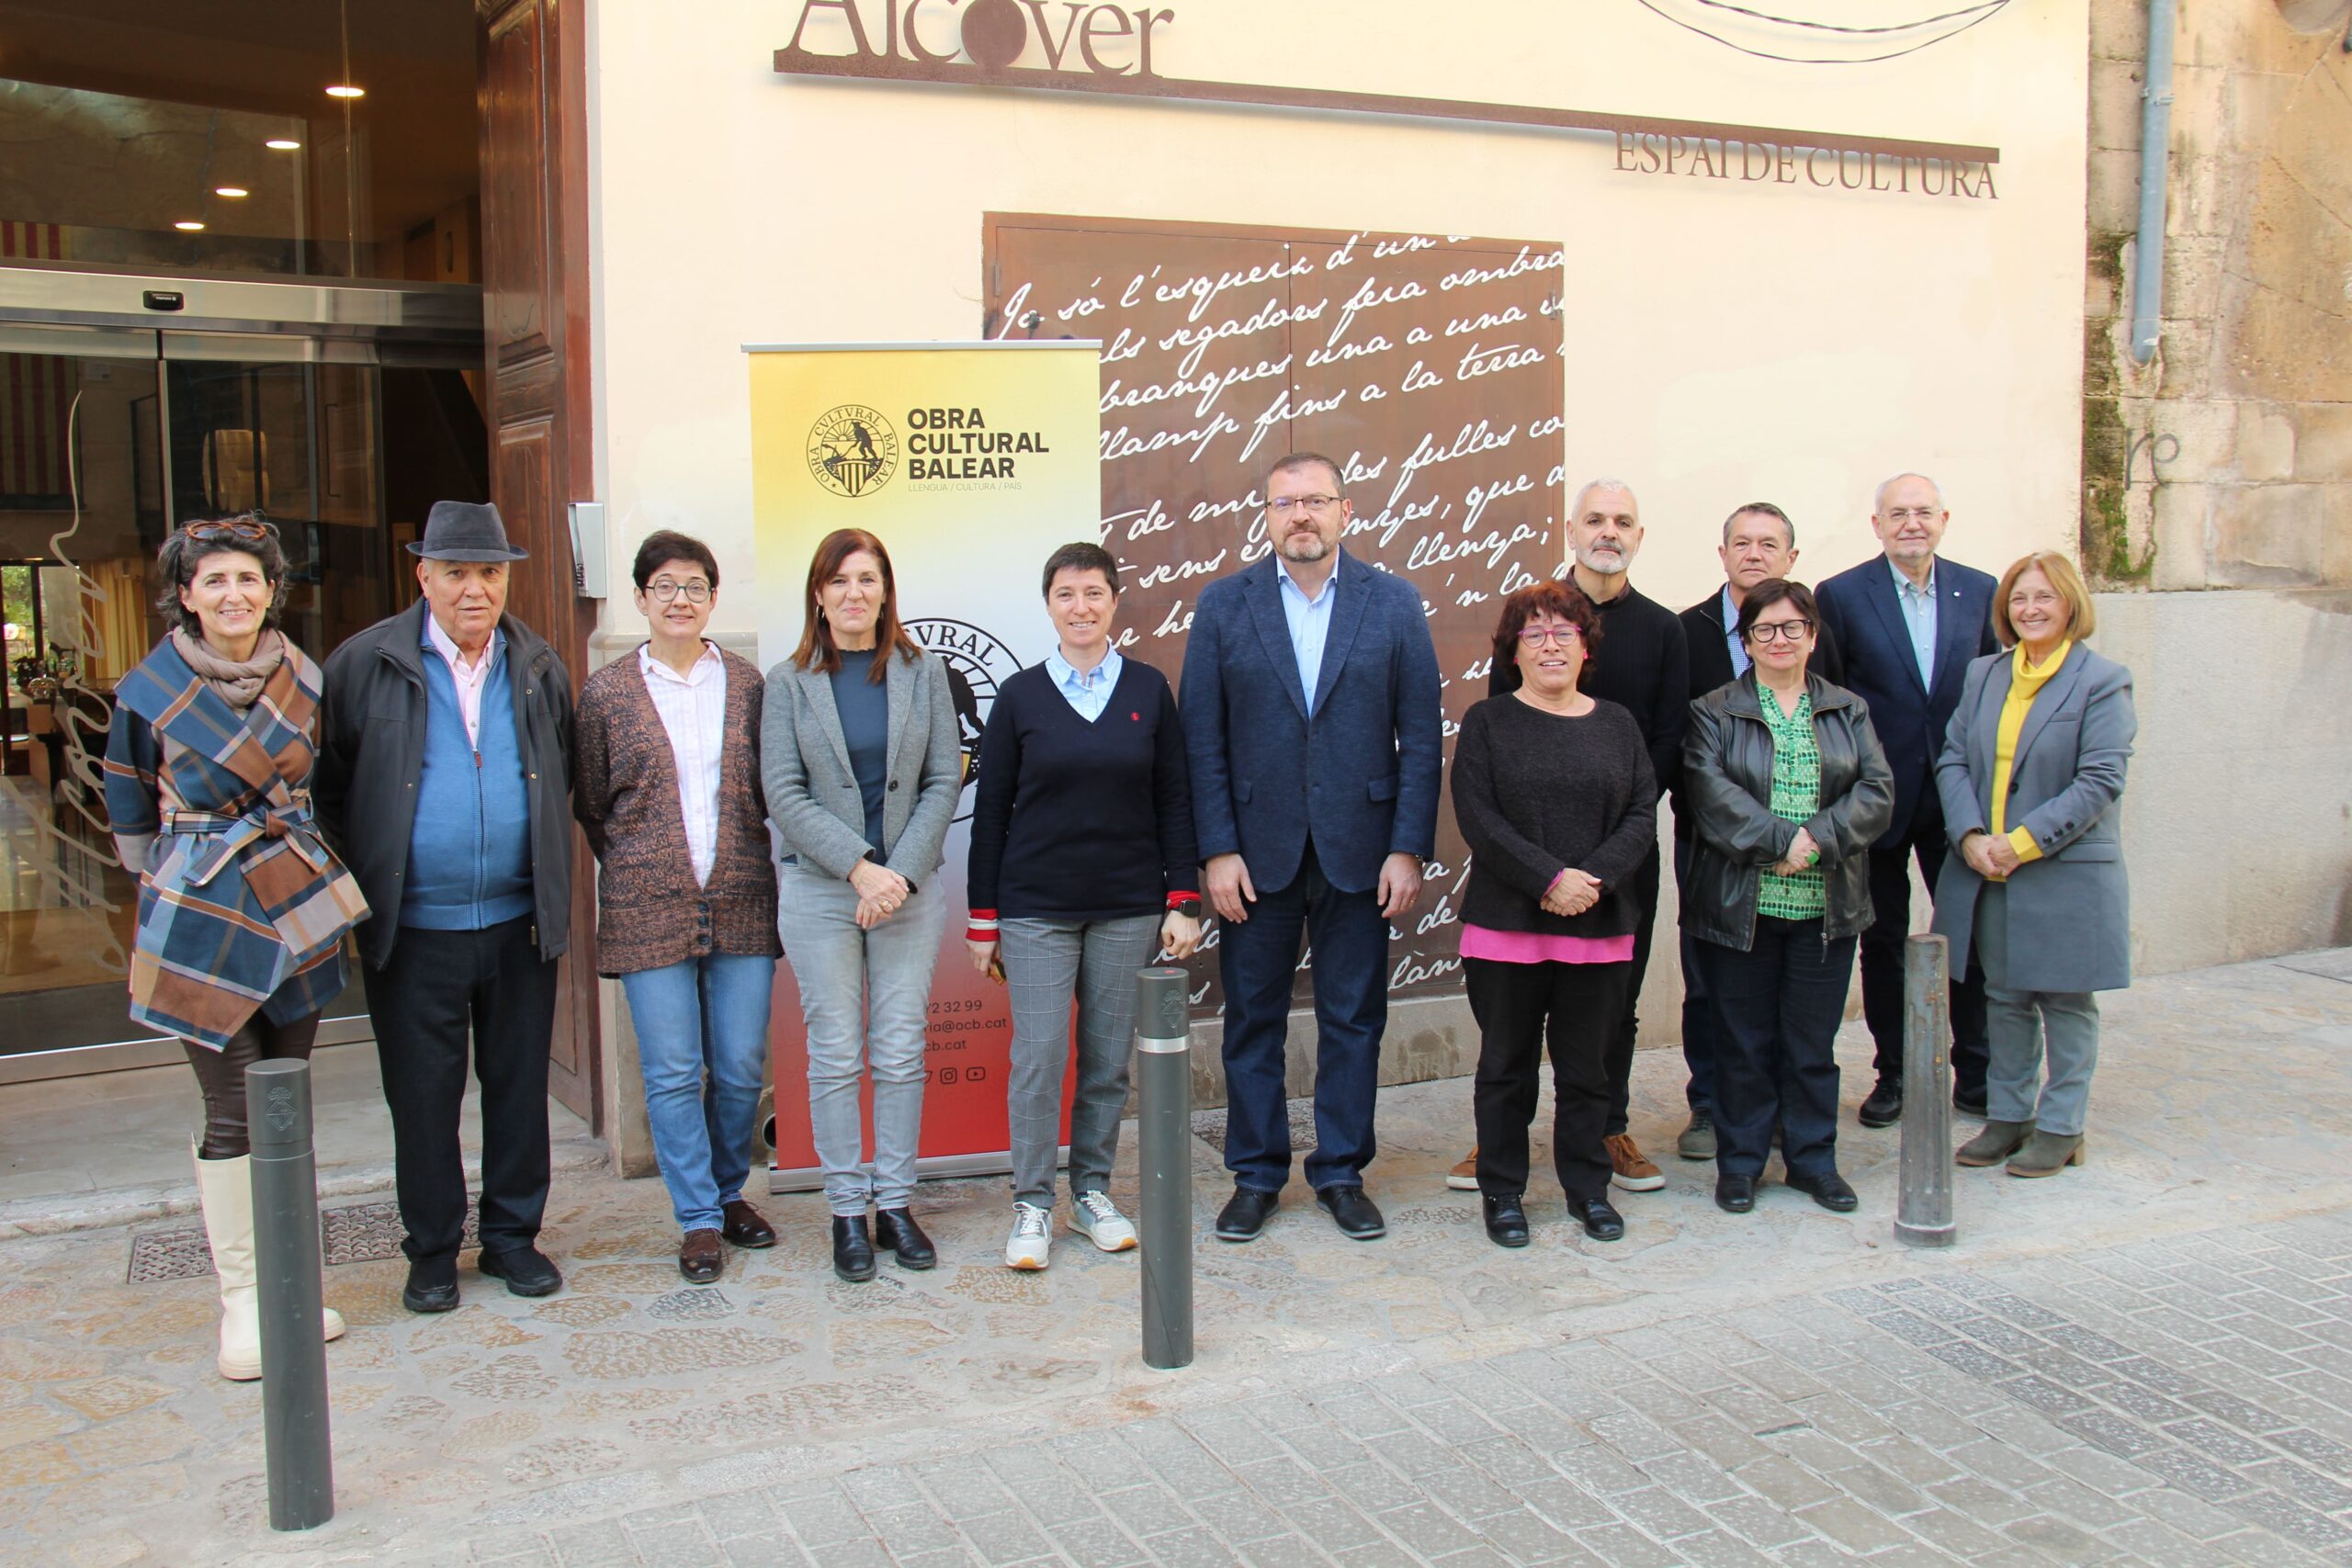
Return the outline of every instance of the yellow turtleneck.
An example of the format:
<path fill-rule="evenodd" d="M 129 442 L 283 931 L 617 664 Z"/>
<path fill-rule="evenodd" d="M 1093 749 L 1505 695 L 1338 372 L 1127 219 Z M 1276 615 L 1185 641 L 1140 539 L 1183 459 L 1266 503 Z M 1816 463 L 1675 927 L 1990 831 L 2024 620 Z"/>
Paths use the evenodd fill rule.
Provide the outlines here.
<path fill-rule="evenodd" d="M 2006 803 L 2018 740 L 2034 698 L 2044 684 L 2061 668 L 2073 645 L 2069 638 L 2062 640 L 2047 660 L 2038 666 L 2030 664 L 2022 640 L 2014 649 L 2012 682 L 1997 721 L 1989 831 L 1996 837 L 2005 833 Z M 2006 833 L 2020 863 L 2041 859 L 2041 852 L 2028 829 L 2020 826 Z"/>

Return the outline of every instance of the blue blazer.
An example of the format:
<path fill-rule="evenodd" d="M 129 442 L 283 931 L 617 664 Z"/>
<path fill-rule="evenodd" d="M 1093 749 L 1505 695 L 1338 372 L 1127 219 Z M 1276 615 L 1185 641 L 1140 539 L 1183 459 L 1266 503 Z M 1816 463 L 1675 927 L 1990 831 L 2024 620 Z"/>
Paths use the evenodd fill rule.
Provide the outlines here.
<path fill-rule="evenodd" d="M 1420 595 L 1407 580 L 1369 566 L 1342 551 L 1311 721 L 1271 556 L 1204 590 L 1190 633 L 1179 696 L 1189 757 L 1199 855 L 1242 853 L 1254 886 L 1262 893 L 1287 887 L 1298 874 L 1310 832 L 1323 876 L 1339 890 L 1359 893 L 1374 889 L 1382 862 L 1392 852 L 1432 856 L 1442 774 L 1442 682 Z"/>
<path fill-rule="evenodd" d="M 1894 775 L 1895 796 L 1892 823 L 1875 847 L 1889 847 L 1907 840 L 1917 812 L 1941 813 L 1933 773 L 1971 660 L 2000 650 L 1991 628 L 1991 605 L 1996 583 L 1992 576 L 1939 557 L 1935 567 L 1939 601 L 1932 681 L 1922 683 L 1889 562 L 1882 554 L 1821 582 L 1815 592 L 1820 617 L 1839 646 L 1845 661 L 1845 686 L 1862 696 Z"/>

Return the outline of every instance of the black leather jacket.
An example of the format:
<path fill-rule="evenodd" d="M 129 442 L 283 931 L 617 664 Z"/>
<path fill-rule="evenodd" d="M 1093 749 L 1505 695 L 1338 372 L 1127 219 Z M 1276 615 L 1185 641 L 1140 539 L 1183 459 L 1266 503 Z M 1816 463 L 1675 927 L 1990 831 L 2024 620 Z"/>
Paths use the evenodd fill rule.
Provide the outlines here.
<path fill-rule="evenodd" d="M 1825 939 L 1857 936 L 1871 922 L 1868 850 L 1892 819 L 1893 777 L 1861 698 L 1811 673 L 1807 678 L 1820 764 L 1820 810 L 1804 825 L 1778 818 L 1769 810 L 1774 746 L 1753 680 L 1742 677 L 1692 702 L 1683 750 L 1683 797 L 1696 818 L 1697 839 L 1679 888 L 1681 926 L 1694 937 L 1744 952 L 1753 945 L 1760 871 L 1782 859 L 1801 826 L 1819 847 L 1826 890 Z"/>

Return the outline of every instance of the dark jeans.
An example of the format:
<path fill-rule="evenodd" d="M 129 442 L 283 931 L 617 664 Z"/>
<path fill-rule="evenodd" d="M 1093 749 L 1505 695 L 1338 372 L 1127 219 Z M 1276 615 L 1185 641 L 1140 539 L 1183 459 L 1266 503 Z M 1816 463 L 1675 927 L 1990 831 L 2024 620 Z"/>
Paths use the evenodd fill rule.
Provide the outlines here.
<path fill-rule="evenodd" d="M 1376 1152 L 1374 1132 L 1379 1051 L 1386 1016 L 1388 931 L 1374 892 L 1349 893 L 1335 889 L 1324 878 L 1310 841 L 1297 875 L 1282 890 L 1261 889 L 1245 922 L 1222 922 L 1218 946 L 1225 1026 L 1222 1051 L 1228 1098 L 1226 1162 L 1239 1188 L 1278 1192 L 1287 1182 L 1292 1156 L 1285 1091 L 1286 1044 L 1291 998 L 1305 935 L 1310 945 L 1318 1046 L 1314 1097 L 1317 1145 L 1306 1162 L 1306 1176 L 1315 1190 L 1358 1183 Z"/>
<path fill-rule="evenodd" d="M 1679 935 L 1683 989 L 1681 1009 L 1682 1047 L 1689 1074 L 1685 1095 L 1691 1111 L 1713 1114 L 1714 1064 L 1719 1054 L 1719 1029 L 1705 982 L 1704 969 L 1697 954 L 1699 941 L 1685 931 Z M 1687 874 L 1695 840 L 1678 837 L 1675 847 L 1679 883 Z"/>
<path fill-rule="evenodd" d="M 483 1147 L 480 1234 L 483 1251 L 496 1253 L 533 1244 L 538 1233 L 549 1183 L 548 1076 L 558 964 L 539 958 L 531 918 L 524 917 L 477 931 L 447 931 L 402 927 L 383 969 L 362 966 L 395 1142 L 396 1190 L 406 1235 L 402 1249 L 413 1261 L 455 1258 L 462 1236 L 467 1197 L 459 1136 L 459 1110 L 467 1081 L 469 1033 L 474 1074 L 480 1083 Z"/>
<path fill-rule="evenodd" d="M 1910 930 L 1909 863 L 1916 857 L 1931 898 L 1949 848 L 1940 813 L 1916 815 L 1907 839 L 1901 844 L 1870 851 L 1870 886 L 1874 919 L 1861 939 L 1860 966 L 1864 1017 L 1875 1045 L 1875 1070 L 1882 1080 L 1902 1082 L 1905 1025 L 1903 949 Z M 1988 1054 L 1985 1003 L 1981 975 L 1972 964 L 1970 975 L 1951 976 L 1950 996 L 1954 1091 L 1981 1093 L 1985 1079 Z"/>
<path fill-rule="evenodd" d="M 245 1068 L 260 1060 L 310 1057 L 322 1016 L 315 1012 L 282 1024 L 270 1022 L 259 1010 L 218 1050 L 192 1041 L 182 1041 L 204 1100 L 205 1122 L 199 1157 L 209 1160 L 243 1157 L 249 1154 Z"/>
<path fill-rule="evenodd" d="M 1694 944 L 1718 1018 L 1720 1053 L 1713 1066 L 1718 1172 L 1761 1177 L 1776 1124 L 1782 1130 L 1784 1166 L 1792 1174 L 1816 1175 L 1833 1170 L 1839 1078 L 1834 1050 L 1854 962 L 1855 938 L 1825 941 L 1820 919 L 1796 921 L 1758 915 L 1752 946 L 1746 953 L 1704 939 Z"/>
<path fill-rule="evenodd" d="M 1628 1131 L 1630 1080 L 1638 1030 L 1637 1008 L 1650 953 L 1660 886 L 1662 864 L 1660 850 L 1655 841 L 1625 886 L 1637 908 L 1634 951 L 1622 1002 L 1617 1010 L 1615 1026 L 1605 1042 L 1605 1062 L 1610 1095 L 1604 1134 L 1611 1136 Z"/>
<path fill-rule="evenodd" d="M 1611 1089 L 1604 1059 L 1610 1022 L 1622 1008 L 1631 964 L 1510 963 L 1464 958 L 1466 997 L 1482 1032 L 1474 1091 L 1479 1187 L 1487 1195 L 1521 1195 L 1529 1180 L 1529 1127 L 1538 1103 L 1542 1058 L 1548 1042 L 1555 1089 L 1553 1143 L 1555 1172 L 1572 1201 L 1605 1197 L 1613 1168 L 1602 1140 Z"/>

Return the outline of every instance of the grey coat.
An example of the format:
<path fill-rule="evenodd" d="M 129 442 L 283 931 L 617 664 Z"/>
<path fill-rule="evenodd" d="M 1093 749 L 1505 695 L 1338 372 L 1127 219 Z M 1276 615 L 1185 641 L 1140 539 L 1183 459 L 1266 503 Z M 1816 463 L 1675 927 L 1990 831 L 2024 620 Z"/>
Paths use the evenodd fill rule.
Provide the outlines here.
<path fill-rule="evenodd" d="M 827 673 L 799 671 L 788 659 L 768 671 L 763 700 L 761 761 L 769 817 L 782 839 L 783 852 L 808 867 L 842 879 L 870 852 L 865 835 L 865 812 Z M 944 842 L 961 795 L 963 761 L 948 674 L 938 655 L 926 653 L 915 661 L 893 656 L 888 661 L 888 773 L 885 795 L 882 863 L 919 887 L 942 863 Z"/>
<path fill-rule="evenodd" d="M 2128 893 L 2117 810 L 2137 729 L 2130 671 L 2076 643 L 2057 672 L 2037 693 L 2018 734 L 2004 825 L 2027 828 L 2043 858 L 2026 863 L 2007 878 L 2007 988 L 2021 991 L 2082 992 L 2122 988 L 2130 984 Z M 1937 766 L 1937 779 L 1951 849 L 1936 888 L 1934 930 L 1951 942 L 1950 971 L 1956 977 L 1966 973 L 1982 878 L 1957 851 L 1966 834 L 1988 829 L 1998 723 L 2014 676 L 2011 652 L 1973 660 Z"/>

